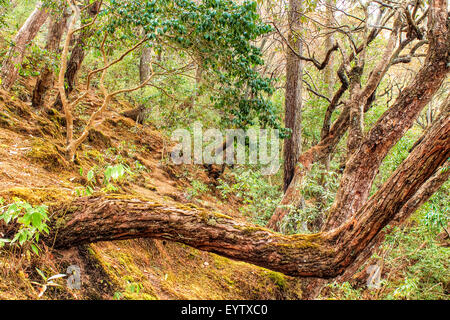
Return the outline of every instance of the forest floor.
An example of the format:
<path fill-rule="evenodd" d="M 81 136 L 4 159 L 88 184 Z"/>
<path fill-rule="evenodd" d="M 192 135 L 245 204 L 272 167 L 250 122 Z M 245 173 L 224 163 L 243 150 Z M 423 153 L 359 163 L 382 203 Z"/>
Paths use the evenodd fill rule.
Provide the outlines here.
<path fill-rule="evenodd" d="M 118 113 L 133 107 L 122 101 L 113 101 L 114 107 L 107 110 L 106 119 L 96 130 L 92 130 L 88 140 L 79 150 L 75 164 L 68 163 L 63 156 L 64 134 L 64 119 L 57 110 L 33 110 L 27 100 L 33 84 L 22 83 L 24 90 L 17 96 L 0 91 L 0 196 L 8 203 L 21 199 L 33 205 L 51 205 L 67 199 L 75 199 L 79 196 L 76 190 L 84 190 L 89 183 L 98 191 L 103 186 L 99 177 L 90 182 L 85 178 L 88 170 L 93 170 L 100 176 L 105 167 L 119 163 L 127 164 L 133 171 L 133 175 L 115 185 L 118 193 L 134 194 L 168 204 L 193 203 L 197 206 L 216 210 L 239 219 L 244 219 L 239 212 L 239 202 L 234 199 L 220 201 L 215 191 L 208 192 L 189 200 L 188 189 L 190 185 L 186 177 L 192 176 L 208 185 L 214 184 L 202 168 L 191 166 L 172 166 L 167 160 L 171 142 L 148 125 L 142 126 Z M 0 299 L 37 299 L 42 287 L 37 283 L 44 283 L 38 269 L 48 277 L 66 272 L 68 265 L 80 266 L 82 286 L 80 290 L 70 290 L 63 279 L 56 280 L 61 286 L 48 288 L 39 299 L 301 299 L 301 281 L 256 266 L 230 260 L 211 253 L 203 252 L 181 244 L 149 239 L 139 239 L 99 243 L 63 250 L 56 250 L 41 245 L 40 256 L 17 249 L 0 249 Z M 92 94 L 77 110 L 81 119 L 74 126 L 81 128 L 85 120 L 81 115 L 97 107 L 100 101 Z"/>

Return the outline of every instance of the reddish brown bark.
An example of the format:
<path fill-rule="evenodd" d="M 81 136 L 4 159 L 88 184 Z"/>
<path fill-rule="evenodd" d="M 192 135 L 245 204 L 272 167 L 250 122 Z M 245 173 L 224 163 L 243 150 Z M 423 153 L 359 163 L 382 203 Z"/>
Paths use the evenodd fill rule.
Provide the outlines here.
<path fill-rule="evenodd" d="M 286 77 L 285 100 L 285 127 L 291 129 L 291 136 L 284 141 L 284 176 L 283 189 L 287 189 L 293 178 L 296 164 L 301 153 L 301 119 L 302 97 L 302 60 L 296 55 L 302 53 L 302 43 L 299 37 L 301 29 L 300 15 L 301 9 L 301 0 L 289 0 L 288 24 L 289 22 L 288 40 L 290 47 L 296 51 L 288 50 L 286 54 Z"/>
<path fill-rule="evenodd" d="M 450 55 L 450 36 L 447 26 L 447 18 L 446 1 L 441 0 L 432 2 L 429 20 L 430 20 L 428 36 L 429 40 L 429 51 L 425 63 L 409 86 L 402 90 L 393 106 L 387 110 L 368 133 L 357 152 L 348 161 L 342 178 L 335 202 L 328 215 L 329 217 L 324 227 L 326 231 L 336 227 L 353 215 L 363 206 L 369 195 L 371 187 L 382 161 L 390 150 L 413 124 L 418 115 L 428 103 L 439 88 L 447 75 L 450 68 L 448 63 Z"/>
<path fill-rule="evenodd" d="M 277 230 L 280 222 L 299 201 L 301 181 L 313 163 L 318 161 L 322 161 L 334 147 L 352 123 L 353 132 L 349 147 L 351 156 L 347 163 L 334 204 L 328 215 L 324 230 L 330 230 L 337 227 L 357 212 L 367 200 L 373 180 L 377 173 L 381 162 L 389 151 L 412 125 L 419 114 L 439 88 L 449 69 L 448 59 L 449 59 L 450 42 L 447 24 L 447 1 L 440 0 L 432 2 L 430 11 L 429 24 L 429 46 L 428 55 L 424 65 L 409 86 L 402 91 L 393 106 L 383 115 L 366 136 L 362 137 L 360 127 L 360 105 L 364 103 L 366 109 L 370 105 L 369 101 L 382 76 L 387 71 L 384 61 L 388 61 L 389 53 L 393 49 L 388 47 L 383 58 L 369 78 L 366 87 L 360 90 L 354 90 L 354 100 L 350 100 L 343 112 L 325 137 L 320 143 L 304 153 L 299 159 L 299 163 L 292 181 L 282 201 L 269 222 L 268 226 Z M 350 122 L 350 113 L 357 115 L 356 122 Z M 356 89 L 359 80 L 351 81 Z"/>
<path fill-rule="evenodd" d="M 127 197 L 84 198 L 54 209 L 54 223 L 53 234 L 46 240 L 60 248 L 100 241 L 137 238 L 142 237 L 178 241 L 202 250 L 213 252 L 234 259 L 247 262 L 294 276 L 329 278 L 342 274 L 351 266 L 378 235 L 386 225 L 399 218 L 403 219 L 411 214 L 418 204 L 408 205 L 420 194 L 420 202 L 426 201 L 432 193 L 422 191 L 433 178 L 429 180 L 446 161 L 450 155 L 450 111 L 448 106 L 444 114 L 429 131 L 422 141 L 380 189 L 357 213 L 355 217 L 333 231 L 309 235 L 282 235 L 263 228 L 236 221 L 230 217 L 200 209 L 168 206 L 163 204 Z"/>
<path fill-rule="evenodd" d="M 279 231 L 280 223 L 285 216 L 290 213 L 292 207 L 296 208 L 300 205 L 301 197 L 301 190 L 299 187 L 302 182 L 304 177 L 309 171 L 314 163 L 326 160 L 329 155 L 334 151 L 341 138 L 343 137 L 349 126 L 349 108 L 345 108 L 333 125 L 326 136 L 316 145 L 303 153 L 298 160 L 297 166 L 295 167 L 294 176 L 279 205 L 269 221 L 267 226 L 272 229 Z"/>

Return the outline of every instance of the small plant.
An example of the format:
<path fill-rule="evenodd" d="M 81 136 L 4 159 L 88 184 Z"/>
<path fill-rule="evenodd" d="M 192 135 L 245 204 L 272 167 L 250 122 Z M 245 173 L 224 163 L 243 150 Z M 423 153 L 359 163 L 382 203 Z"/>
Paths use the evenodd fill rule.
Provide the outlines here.
<path fill-rule="evenodd" d="M 37 206 L 33 206 L 26 202 L 16 198 L 14 203 L 1 207 L 0 208 L 0 220 L 3 220 L 7 225 L 11 223 L 17 223 L 19 227 L 17 231 L 12 239 L 0 239 L 0 246 L 4 246 L 7 242 L 11 245 L 17 245 L 21 247 L 29 244 L 32 251 L 37 255 L 39 255 L 39 249 L 37 244 L 41 233 L 49 234 L 49 229 L 46 221 L 50 220 L 47 213 L 48 207 L 44 205 Z M 3 199 L 0 199 L 0 207 L 4 203 Z"/>
<path fill-rule="evenodd" d="M 121 163 L 116 165 L 110 165 L 106 167 L 103 173 L 103 178 L 99 178 L 103 183 L 104 187 L 100 191 L 107 192 L 113 192 L 118 190 L 114 183 L 117 182 L 122 182 L 128 175 L 130 176 L 134 175 L 131 169 L 126 165 Z M 89 196 L 93 194 L 97 183 L 97 179 L 96 176 L 100 175 L 96 172 L 99 170 L 95 167 L 88 171 L 86 178 L 87 179 L 87 183 L 85 187 L 75 189 L 75 193 L 79 196 Z M 80 175 L 83 176 L 83 170 L 84 169 L 80 168 Z"/>
<path fill-rule="evenodd" d="M 115 292 L 113 296 L 113 299 L 116 300 L 120 300 L 124 297 L 123 293 L 119 292 Z"/>
<path fill-rule="evenodd" d="M 406 278 L 404 283 L 396 289 L 393 293 L 393 297 L 397 299 L 408 299 L 415 294 L 415 293 L 419 288 L 417 279 L 411 278 Z"/>
<path fill-rule="evenodd" d="M 87 185 L 83 188 L 79 188 L 75 189 L 77 196 L 88 196 L 92 195 L 94 191 L 95 177 L 95 168 L 89 170 L 86 177 L 87 181 Z M 83 169 L 84 168 L 80 167 L 80 175 L 83 176 Z"/>
<path fill-rule="evenodd" d="M 360 300 L 361 298 L 361 289 L 357 289 L 353 288 L 349 282 L 340 283 L 336 282 L 332 282 L 325 287 L 327 287 L 331 290 L 330 294 L 326 296 L 336 299 L 341 300 Z"/>
<path fill-rule="evenodd" d="M 139 292 L 143 289 L 143 285 L 139 283 L 127 281 L 128 283 L 128 290 L 130 293 L 134 293 L 139 294 Z"/>
<path fill-rule="evenodd" d="M 137 160 L 136 160 L 134 164 L 134 167 L 137 172 L 144 172 L 148 171 L 147 167 Z"/>
<path fill-rule="evenodd" d="M 116 165 L 107 167 L 104 172 L 104 177 L 103 182 L 105 186 L 102 190 L 106 192 L 111 191 L 117 191 L 117 187 L 111 182 L 120 182 L 124 180 L 127 175 L 127 174 L 131 176 L 133 173 L 130 168 L 126 165 L 122 164 L 118 164 Z"/>
<path fill-rule="evenodd" d="M 200 195 L 208 192 L 209 191 L 209 187 L 205 184 L 202 182 L 197 180 L 193 180 L 191 183 L 192 187 L 187 189 L 188 195 L 187 193 L 187 198 L 190 199 L 191 199 Z"/>
<path fill-rule="evenodd" d="M 54 280 L 64 277 L 67 275 L 65 274 L 58 274 L 47 278 L 43 272 L 40 269 L 36 268 L 36 270 L 43 280 L 43 282 L 41 283 L 32 281 L 31 283 L 40 286 L 40 290 L 38 296 L 40 298 L 46 292 L 47 288 L 51 286 L 56 286 L 54 287 L 61 286 L 53 281 Z"/>

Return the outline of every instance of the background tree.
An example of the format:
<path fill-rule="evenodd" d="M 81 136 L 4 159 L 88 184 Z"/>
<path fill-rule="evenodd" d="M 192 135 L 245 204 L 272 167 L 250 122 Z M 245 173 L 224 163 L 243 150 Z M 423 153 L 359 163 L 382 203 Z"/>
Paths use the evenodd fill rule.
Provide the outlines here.
<path fill-rule="evenodd" d="M 7 54 L 6 59 L 3 60 L 2 66 L 0 71 L 1 85 L 3 89 L 8 90 L 12 87 L 17 78 L 20 67 L 26 52 L 27 45 L 33 40 L 48 17 L 48 10 L 44 7 L 42 2 L 38 1 L 35 9 L 18 32 L 13 41 L 13 45 Z"/>
<path fill-rule="evenodd" d="M 71 93 L 75 87 L 75 82 L 79 71 L 83 63 L 86 53 L 87 43 L 94 33 L 94 29 L 90 28 L 97 18 L 97 16 L 100 11 L 103 1 L 93 1 L 85 0 L 83 10 L 81 13 L 81 23 L 84 27 L 77 34 L 70 56 L 69 60 L 66 67 L 64 76 L 65 78 L 65 89 L 67 96 Z M 58 108 L 62 106 L 62 102 L 59 94 L 55 101 L 54 106 Z"/>
<path fill-rule="evenodd" d="M 33 107 L 38 108 L 42 107 L 44 102 L 47 91 L 53 87 L 54 79 L 54 71 L 52 67 L 52 64 L 60 50 L 59 49 L 61 40 L 66 27 L 68 15 L 65 9 L 60 13 L 52 14 L 50 21 L 49 30 L 47 36 L 47 40 L 45 48 L 46 51 L 49 56 L 46 64 L 40 72 L 40 77 L 37 79 L 32 98 L 32 103 Z M 59 3 L 64 8 L 64 3 Z"/>
<path fill-rule="evenodd" d="M 301 13 L 302 8 L 301 1 L 295 0 L 289 0 L 288 23 L 288 35 L 287 37 L 289 45 L 293 50 L 287 50 L 286 55 L 286 78 L 285 101 L 285 127 L 291 130 L 291 136 L 284 141 L 284 190 L 287 189 L 293 177 L 296 164 L 302 148 L 301 141 L 301 120 L 302 98 L 302 60 L 297 56 L 302 54 L 301 25 Z"/>

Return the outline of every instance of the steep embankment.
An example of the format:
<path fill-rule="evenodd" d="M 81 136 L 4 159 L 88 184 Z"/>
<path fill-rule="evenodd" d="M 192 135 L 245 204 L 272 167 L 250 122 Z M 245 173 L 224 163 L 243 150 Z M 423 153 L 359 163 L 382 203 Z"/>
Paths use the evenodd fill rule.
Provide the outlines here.
<path fill-rule="evenodd" d="M 92 130 L 88 140 L 79 151 L 75 164 L 68 163 L 62 155 L 64 136 L 64 119 L 57 110 L 32 110 L 28 103 L 1 91 L 0 96 L 0 195 L 7 203 L 19 198 L 33 204 L 52 204 L 79 196 L 89 185 L 97 192 L 112 192 L 143 196 L 156 201 L 173 205 L 194 201 L 197 206 L 218 210 L 239 219 L 238 207 L 217 201 L 217 195 L 212 191 L 189 201 L 186 190 L 190 187 L 189 176 L 208 184 L 212 182 L 201 168 L 190 166 L 171 166 L 167 160 L 170 141 L 149 127 L 136 124 L 133 120 L 121 116 L 118 112 L 133 107 L 123 102 L 115 101 L 106 116 L 107 120 L 96 130 Z M 209 299 L 297 299 L 301 297 L 300 280 L 244 263 L 234 261 L 179 244 L 157 240 L 140 239 L 136 240 L 99 243 L 63 251 L 54 250 L 43 245 L 39 256 L 16 249 L 6 248 L 0 249 L 0 299 L 37 299 L 41 288 L 37 283 L 44 283 L 37 269 L 41 270 L 47 277 L 60 273 L 65 273 L 68 265 L 78 265 L 81 269 L 82 290 L 69 290 L 64 279 L 57 280 L 61 287 L 51 287 L 42 295 L 42 299 Z M 119 182 L 113 183 L 117 191 L 106 190 L 101 178 L 106 167 L 121 163 L 130 167 L 132 172 Z M 98 105 L 96 97 L 92 94 L 77 111 L 80 120 L 75 123 L 76 127 L 83 128 L 83 116 Z M 95 171 L 95 178 L 89 182 L 86 178 L 89 170 Z"/>

